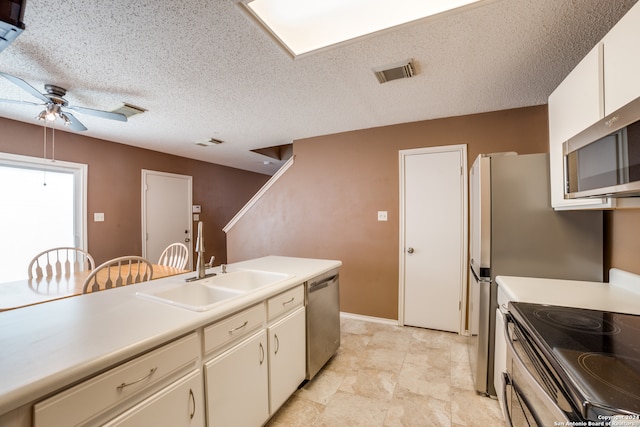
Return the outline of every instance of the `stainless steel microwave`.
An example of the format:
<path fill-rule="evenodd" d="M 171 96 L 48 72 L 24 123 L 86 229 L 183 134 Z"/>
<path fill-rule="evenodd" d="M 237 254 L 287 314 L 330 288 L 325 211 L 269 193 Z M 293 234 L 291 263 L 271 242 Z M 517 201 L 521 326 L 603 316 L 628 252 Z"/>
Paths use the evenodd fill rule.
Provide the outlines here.
<path fill-rule="evenodd" d="M 640 196 L 640 97 L 631 102 L 570 139 L 563 144 L 564 162 L 565 198 L 614 197 Z"/>

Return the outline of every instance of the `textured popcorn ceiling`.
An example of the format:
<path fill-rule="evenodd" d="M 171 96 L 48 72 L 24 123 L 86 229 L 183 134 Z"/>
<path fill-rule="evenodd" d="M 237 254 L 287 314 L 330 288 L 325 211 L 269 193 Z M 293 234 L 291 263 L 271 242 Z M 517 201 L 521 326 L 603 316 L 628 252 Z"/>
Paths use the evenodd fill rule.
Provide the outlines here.
<path fill-rule="evenodd" d="M 126 102 L 149 110 L 123 123 L 75 114 L 88 128 L 84 135 L 272 175 L 280 164 L 263 165 L 268 158 L 249 150 L 289 143 L 296 139 L 386 125 L 541 104 L 568 73 L 637 0 L 486 0 L 478 6 L 433 18 L 292 60 L 233 0 L 194 0 L 172 1 L 148 0 L 27 0 L 24 21 L 26 29 L 0 56 L 0 71 L 20 77 L 42 92 L 46 82 L 68 88 L 67 100 L 74 105 L 111 111 Z M 412 58 L 417 73 L 416 77 L 380 84 L 370 69 Z M 0 116 L 35 124 L 39 107 L 16 104 L 0 104 Z M 28 94 L 0 78 L 0 98 L 36 101 Z M 193 143 L 211 138 L 221 139 L 226 143 L 204 148 Z"/>

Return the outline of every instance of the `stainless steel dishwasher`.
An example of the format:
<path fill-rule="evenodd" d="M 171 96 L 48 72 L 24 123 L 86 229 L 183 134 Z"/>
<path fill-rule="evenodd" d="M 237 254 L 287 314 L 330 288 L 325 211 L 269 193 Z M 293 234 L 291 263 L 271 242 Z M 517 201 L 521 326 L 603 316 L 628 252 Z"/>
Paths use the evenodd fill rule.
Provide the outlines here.
<path fill-rule="evenodd" d="M 339 279 L 338 269 L 335 269 L 307 281 L 305 290 L 307 303 L 306 308 L 306 341 L 307 367 L 306 379 L 311 380 L 316 374 L 334 354 L 340 345 Z"/>

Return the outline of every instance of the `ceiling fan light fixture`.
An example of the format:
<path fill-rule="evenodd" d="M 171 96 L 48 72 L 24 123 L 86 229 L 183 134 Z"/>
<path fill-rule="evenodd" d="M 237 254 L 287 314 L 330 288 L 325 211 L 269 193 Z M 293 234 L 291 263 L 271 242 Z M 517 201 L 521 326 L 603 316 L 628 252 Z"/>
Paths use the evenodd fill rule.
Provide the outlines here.
<path fill-rule="evenodd" d="M 61 112 L 60 113 L 60 117 L 63 119 L 64 123 L 65 126 L 68 127 L 71 125 L 71 121 L 68 117 L 68 116 Z"/>

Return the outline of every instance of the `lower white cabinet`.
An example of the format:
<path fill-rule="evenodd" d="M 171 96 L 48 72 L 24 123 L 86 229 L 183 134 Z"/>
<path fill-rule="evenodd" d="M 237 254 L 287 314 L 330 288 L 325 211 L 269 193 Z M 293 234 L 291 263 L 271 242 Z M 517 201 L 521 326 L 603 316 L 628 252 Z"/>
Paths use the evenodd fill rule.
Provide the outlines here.
<path fill-rule="evenodd" d="M 87 426 L 100 425 L 117 418 L 137 406 L 140 402 L 150 400 L 146 403 L 158 407 L 153 401 L 172 391 L 178 381 L 190 372 L 197 372 L 196 376 L 201 378 L 201 371 L 197 365 L 201 353 L 197 333 L 192 334 L 172 342 L 109 370 L 35 404 L 33 411 L 33 427 L 65 427 L 79 425 Z M 187 414 L 189 402 L 185 394 L 184 399 L 180 406 Z M 139 419 L 149 416 L 143 407 L 137 409 Z M 201 394 L 193 394 L 193 400 L 202 402 Z M 138 423 L 137 426 L 168 425 L 172 424 L 152 424 Z M 194 388 L 201 390 L 201 379 L 199 385 Z M 173 424 L 174 425 L 198 425 L 194 424 Z M 169 399 L 173 403 L 178 400 Z"/>
<path fill-rule="evenodd" d="M 270 395 L 270 413 L 272 416 L 296 390 L 299 385 L 304 381 L 306 372 L 305 343 L 306 332 L 305 323 L 305 307 L 301 307 L 268 328 L 269 334 L 269 359 L 270 381 L 269 385 Z"/>
<path fill-rule="evenodd" d="M 140 403 L 103 426 L 108 427 L 142 427 L 147 426 L 151 427 L 160 426 L 185 427 L 205 427 L 205 410 L 203 396 L 203 385 L 201 371 L 197 370 L 192 372 L 155 394 Z"/>
<path fill-rule="evenodd" d="M 263 329 L 209 361 L 205 363 L 206 394 L 208 426 L 233 427 L 259 427 L 269 418 L 267 332 Z"/>

